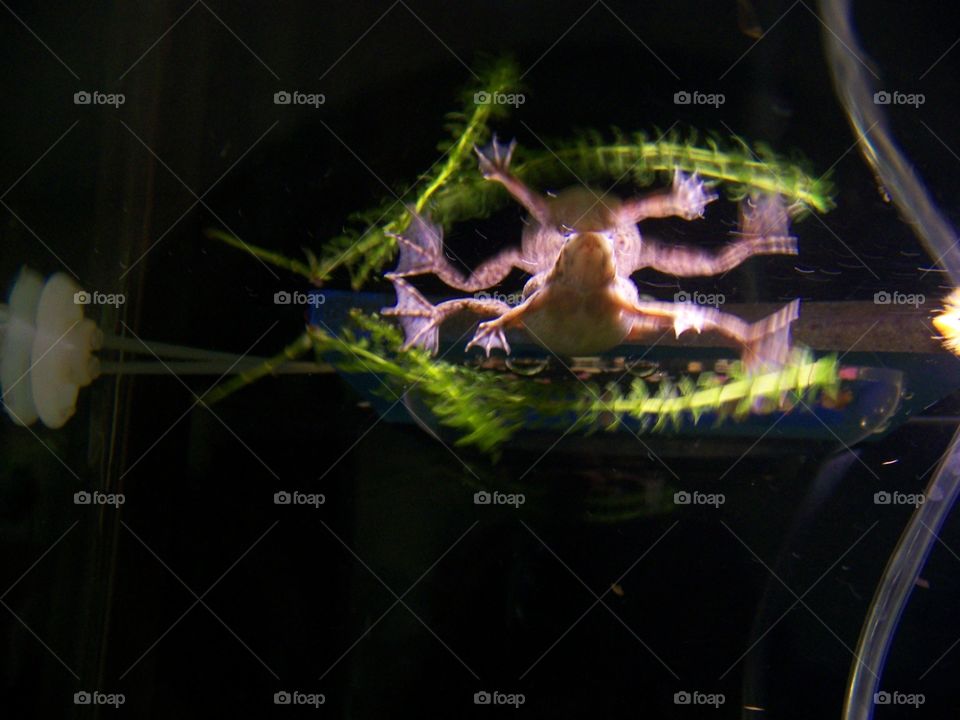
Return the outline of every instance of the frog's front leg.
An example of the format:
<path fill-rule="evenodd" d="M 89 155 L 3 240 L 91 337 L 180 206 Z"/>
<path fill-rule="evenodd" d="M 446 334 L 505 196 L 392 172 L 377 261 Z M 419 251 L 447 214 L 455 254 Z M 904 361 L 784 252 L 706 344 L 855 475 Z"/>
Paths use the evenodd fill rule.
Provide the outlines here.
<path fill-rule="evenodd" d="M 412 285 L 400 278 L 392 278 L 397 295 L 397 305 L 382 309 L 381 314 L 399 318 L 406 339 L 402 349 L 406 350 L 414 346 L 422 347 L 435 355 L 439 345 L 439 327 L 447 318 L 461 311 L 468 311 L 481 315 L 502 317 L 512 309 L 509 304 L 498 300 L 478 298 L 466 298 L 446 301 L 434 306 L 421 295 Z M 502 332 L 493 339 L 499 339 L 503 348 L 510 351 Z M 491 340 L 491 347 L 495 346 Z"/>
<path fill-rule="evenodd" d="M 474 146 L 474 150 L 478 154 L 480 170 L 484 178 L 501 183 L 508 191 L 530 214 L 532 218 L 542 225 L 547 225 L 549 218 L 549 209 L 547 201 L 543 196 L 533 191 L 511 173 L 509 168 L 513 152 L 516 146 L 516 139 L 507 144 L 499 143 L 495 134 L 490 145 L 482 149 Z"/>
<path fill-rule="evenodd" d="M 499 348 L 509 355 L 510 348 L 503 331 L 508 327 L 520 324 L 524 316 L 542 305 L 543 299 L 543 290 L 536 289 L 527 295 L 526 299 L 518 305 L 509 309 L 494 320 L 487 321 L 480 323 L 472 340 L 467 344 L 466 349 L 476 346 L 483 348 L 488 357 L 492 349 Z M 537 275 L 531 282 L 536 279 Z"/>
<path fill-rule="evenodd" d="M 401 234 L 393 235 L 399 245 L 400 255 L 396 270 L 386 274 L 387 279 L 401 278 L 432 273 L 452 287 L 469 292 L 473 292 L 494 286 L 502 281 L 514 267 L 527 270 L 520 251 L 516 248 L 508 248 L 481 264 L 468 275 L 464 274 L 449 261 L 444 253 L 442 228 L 416 212 L 413 207 L 408 207 L 411 219 L 408 229 Z"/>
<path fill-rule="evenodd" d="M 677 168 L 674 175 L 671 191 L 625 200 L 617 212 L 618 224 L 636 223 L 646 218 L 659 218 L 678 216 L 688 220 L 693 220 L 703 216 L 704 210 L 709 203 L 717 199 L 718 195 L 705 187 L 703 181 L 695 174 L 688 176 Z"/>

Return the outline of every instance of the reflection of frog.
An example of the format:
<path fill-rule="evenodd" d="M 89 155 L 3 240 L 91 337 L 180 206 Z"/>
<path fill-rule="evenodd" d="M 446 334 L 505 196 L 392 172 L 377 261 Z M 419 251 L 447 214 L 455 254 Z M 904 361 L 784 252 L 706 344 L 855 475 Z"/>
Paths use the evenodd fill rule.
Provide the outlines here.
<path fill-rule="evenodd" d="M 498 348 L 510 353 L 503 329 L 523 326 L 537 343 L 559 356 L 588 355 L 611 349 L 626 339 L 654 339 L 672 328 L 678 335 L 686 329 L 714 329 L 742 343 L 747 365 L 782 364 L 789 349 L 789 326 L 798 316 L 799 300 L 754 324 L 707 306 L 640 299 L 630 275 L 646 267 L 680 276 L 706 276 L 727 272 L 754 255 L 797 254 L 796 239 L 788 235 L 789 216 L 779 196 L 762 196 L 742 201 L 739 238 L 716 254 L 642 240 L 636 224 L 646 218 L 677 216 L 691 220 L 702 216 L 705 206 L 716 198 L 699 179 L 676 170 L 671 190 L 624 201 L 575 186 L 554 196 L 539 196 L 508 171 L 514 143 L 507 145 L 494 141 L 486 150 L 477 150 L 484 177 L 499 182 L 531 213 L 520 248 L 508 249 L 483 263 L 465 277 L 444 256 L 441 229 L 415 213 L 406 234 L 397 237 L 401 254 L 396 270 L 389 274 L 398 295 L 397 306 L 385 309 L 384 314 L 398 317 L 406 333 L 406 347 L 417 345 L 436 353 L 439 327 L 449 315 L 465 310 L 494 318 L 482 323 L 467 347 Z M 515 266 L 532 275 L 523 289 L 523 299 L 516 307 L 495 299 L 463 298 L 432 305 L 405 279 L 410 276 L 433 273 L 450 286 L 472 293 L 499 284 Z"/>

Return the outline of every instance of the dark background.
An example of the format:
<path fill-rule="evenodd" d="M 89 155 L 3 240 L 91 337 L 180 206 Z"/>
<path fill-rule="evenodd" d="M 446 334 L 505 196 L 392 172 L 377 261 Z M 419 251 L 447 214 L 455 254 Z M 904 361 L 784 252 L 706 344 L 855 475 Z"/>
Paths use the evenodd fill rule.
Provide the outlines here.
<path fill-rule="evenodd" d="M 770 718 L 838 716 L 860 622 L 909 510 L 874 506 L 877 489 L 919 490 L 950 436 L 950 422 L 907 425 L 853 457 L 845 448 L 777 446 L 775 432 L 737 463 L 746 446 L 711 455 L 696 443 L 659 461 L 629 435 L 616 451 L 572 433 L 549 452 L 519 443 L 496 464 L 481 455 L 440 445 L 415 427 L 381 423 L 336 376 L 268 378 L 209 410 L 189 407 L 213 379 L 100 379 L 82 395 L 76 418 L 62 431 L 0 427 L 0 591 L 0 699 L 9 717 L 89 716 L 71 702 L 77 689 L 125 693 L 125 713 L 142 717 L 297 713 L 271 704 L 278 689 L 325 693 L 328 716 L 377 717 L 408 713 L 484 716 L 497 710 L 472 705 L 478 690 L 525 693 L 524 714 L 541 717 L 740 716 L 742 705 L 764 706 Z M 876 189 L 832 93 L 812 4 L 757 3 L 756 14 L 767 35 L 754 46 L 731 2 L 247 3 L 204 2 L 80 3 L 55 9 L 33 2 L 0 7 L 4 91 L 0 277 L 10 279 L 24 262 L 45 274 L 70 268 L 84 287 L 128 295 L 123 312 L 97 318 L 119 332 L 123 322 L 144 338 L 237 352 L 273 353 L 303 330 L 301 314 L 272 304 L 275 291 L 300 287 L 298 280 L 203 237 L 203 229 L 224 223 L 246 240 L 296 256 L 339 231 L 350 212 L 375 204 L 390 188 L 404 188 L 436 160 L 444 113 L 454 109 L 484 57 L 511 54 L 525 70 L 526 103 L 497 131 L 533 148 L 581 129 L 680 127 L 739 134 L 809 158 L 817 172 L 835 167 L 838 210 L 798 225 L 799 259 L 762 259 L 717 281 L 684 282 L 682 288 L 724 292 L 730 300 L 865 300 L 881 288 L 938 295 L 938 275 L 918 273 L 930 260 Z M 956 225 L 958 49 L 924 74 L 960 35 L 944 4 L 872 2 L 855 19 L 884 87 L 926 94 L 923 108 L 890 108 L 893 129 L 937 201 Z M 876 717 L 944 717 L 956 707 L 958 559 L 960 524 L 949 521 L 899 630 L 881 687 L 926 695 L 920 711 L 880 708 Z M 657 226 L 664 237 L 717 243 L 735 219 L 728 203 L 699 228 L 678 221 Z M 476 507 L 472 493 L 485 486 L 518 489 L 529 497 L 521 511 Z M 127 501 L 120 513 L 73 506 L 73 493 L 86 487 L 123 491 Z M 665 509 L 677 487 L 726 493 L 722 509 Z M 294 488 L 327 495 L 322 509 L 276 507 L 273 492 Z M 674 707 L 678 690 L 725 693 L 721 710 Z M 273 105 L 280 88 L 327 95 L 319 110 Z M 121 109 L 73 105 L 81 88 L 126 94 Z M 675 91 L 724 92 L 721 109 L 673 105 Z M 449 238 L 468 260 L 486 255 L 466 226 Z M 809 498 L 813 480 L 834 449 L 838 458 L 819 485 L 830 491 L 820 503 Z M 675 292 L 674 280 L 642 275 L 646 292 Z M 749 654 L 748 649 L 796 600 L 773 575 L 803 598 Z M 519 235 L 519 212 L 508 210 L 501 219 Z"/>

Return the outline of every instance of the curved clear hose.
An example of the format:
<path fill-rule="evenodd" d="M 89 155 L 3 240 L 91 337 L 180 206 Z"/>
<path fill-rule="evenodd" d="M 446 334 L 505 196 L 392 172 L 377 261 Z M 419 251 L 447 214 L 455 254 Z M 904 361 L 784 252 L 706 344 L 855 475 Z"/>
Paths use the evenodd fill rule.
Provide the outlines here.
<path fill-rule="evenodd" d="M 825 28 L 822 35 L 836 91 L 859 142 L 860 148 L 879 181 L 931 256 L 947 272 L 954 288 L 960 283 L 960 254 L 952 227 L 936 209 L 925 188 L 893 140 L 879 105 L 874 103 L 864 61 L 865 56 L 852 31 L 849 0 L 820 0 L 820 7 Z M 958 428 L 926 492 L 926 502 L 915 510 L 886 566 L 862 629 L 849 679 L 843 716 L 844 720 L 867 720 L 873 716 L 875 695 L 895 631 L 917 578 L 960 491 L 960 432 Z"/>
<path fill-rule="evenodd" d="M 865 157 L 886 192 L 933 259 L 947 272 L 954 287 L 960 283 L 960 252 L 955 231 L 936 208 L 925 187 L 892 138 L 881 106 L 874 102 L 871 83 L 865 63 L 866 56 L 856 40 L 851 25 L 849 0 L 819 0 L 825 26 L 822 36 L 835 89 Z"/>

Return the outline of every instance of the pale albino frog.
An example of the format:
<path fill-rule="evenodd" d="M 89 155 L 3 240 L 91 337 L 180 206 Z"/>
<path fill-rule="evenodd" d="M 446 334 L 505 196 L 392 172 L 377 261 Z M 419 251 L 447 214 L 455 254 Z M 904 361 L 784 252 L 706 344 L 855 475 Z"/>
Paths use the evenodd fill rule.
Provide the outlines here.
<path fill-rule="evenodd" d="M 468 347 L 479 346 L 488 354 L 495 348 L 510 352 L 503 329 L 522 326 L 539 345 L 559 356 L 584 356 L 606 351 L 626 340 L 654 340 L 672 328 L 678 336 L 687 329 L 716 330 L 742 343 L 744 361 L 751 367 L 782 364 L 789 351 L 789 326 L 798 316 L 799 300 L 753 324 L 712 307 L 641 299 L 630 275 L 646 267 L 678 276 L 708 276 L 727 272 L 754 255 L 797 254 L 796 239 L 788 235 L 789 215 L 780 197 L 766 195 L 742 200 L 738 238 L 715 254 L 642 239 L 636 223 L 648 218 L 676 216 L 691 220 L 702 217 L 705 207 L 717 197 L 699 179 L 676 170 L 670 191 L 624 200 L 602 195 L 584 187 L 572 187 L 553 196 L 537 194 L 509 172 L 515 142 L 505 145 L 494 140 L 485 150 L 476 149 L 484 178 L 501 183 L 530 214 L 519 248 L 506 249 L 464 276 L 444 255 L 441 229 L 413 211 L 409 230 L 397 237 L 401 255 L 396 269 L 386 275 L 396 287 L 397 305 L 382 312 L 399 318 L 406 335 L 406 348 L 417 345 L 437 353 L 440 325 L 455 312 L 466 311 L 493 318 L 480 324 Z M 499 284 L 515 266 L 531 275 L 523 290 L 522 301 L 514 307 L 496 299 L 471 297 L 430 304 L 405 278 L 432 272 L 450 286 L 471 293 Z"/>

